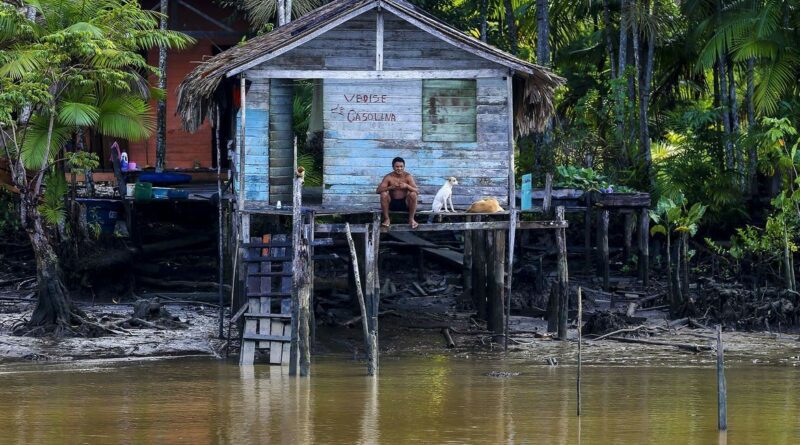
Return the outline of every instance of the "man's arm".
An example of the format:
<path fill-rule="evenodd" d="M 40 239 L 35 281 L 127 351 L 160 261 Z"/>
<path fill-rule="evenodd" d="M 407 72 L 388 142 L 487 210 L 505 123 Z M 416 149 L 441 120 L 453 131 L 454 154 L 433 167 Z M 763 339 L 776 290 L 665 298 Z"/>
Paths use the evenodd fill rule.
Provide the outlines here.
<path fill-rule="evenodd" d="M 407 174 L 404 184 L 403 188 L 407 191 L 412 192 L 419 193 L 419 190 L 412 175 L 411 174 Z"/>
<path fill-rule="evenodd" d="M 383 193 L 383 192 L 391 190 L 390 184 L 389 175 L 386 175 L 378 186 L 375 193 L 379 194 Z"/>

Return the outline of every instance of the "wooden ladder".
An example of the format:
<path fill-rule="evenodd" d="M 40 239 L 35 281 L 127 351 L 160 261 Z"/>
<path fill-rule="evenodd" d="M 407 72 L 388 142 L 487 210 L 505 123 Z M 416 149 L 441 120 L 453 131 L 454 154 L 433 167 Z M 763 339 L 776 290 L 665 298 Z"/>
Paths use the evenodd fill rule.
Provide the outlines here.
<path fill-rule="evenodd" d="M 291 241 L 287 235 L 281 234 L 272 236 L 268 234 L 260 238 L 255 237 L 250 239 L 250 243 L 243 244 L 245 272 L 245 290 L 248 308 L 244 315 L 244 325 L 240 355 L 240 365 L 254 364 L 256 349 L 269 350 L 269 364 L 289 364 L 291 321 L 292 268 L 292 254 Z"/>

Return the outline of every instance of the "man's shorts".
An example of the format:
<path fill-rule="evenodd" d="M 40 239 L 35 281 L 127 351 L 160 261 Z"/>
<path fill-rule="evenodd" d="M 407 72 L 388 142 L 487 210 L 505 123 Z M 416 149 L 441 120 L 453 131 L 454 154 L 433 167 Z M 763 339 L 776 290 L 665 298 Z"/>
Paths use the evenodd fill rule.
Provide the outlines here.
<path fill-rule="evenodd" d="M 391 199 L 389 206 L 389 211 L 400 212 L 405 212 L 409 211 L 405 198 L 402 199 Z"/>

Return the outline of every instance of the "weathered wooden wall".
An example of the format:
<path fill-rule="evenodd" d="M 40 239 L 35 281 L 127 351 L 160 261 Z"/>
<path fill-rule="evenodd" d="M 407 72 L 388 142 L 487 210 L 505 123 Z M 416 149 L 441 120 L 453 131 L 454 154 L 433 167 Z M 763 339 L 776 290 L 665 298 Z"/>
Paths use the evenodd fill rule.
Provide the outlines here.
<path fill-rule="evenodd" d="M 435 121 L 430 119 L 430 94 L 423 97 L 423 81 L 409 73 L 410 80 L 355 80 L 325 79 L 323 85 L 324 140 L 323 201 L 327 204 L 379 203 L 374 191 L 382 177 L 391 171 L 391 161 L 396 155 L 405 158 L 407 170 L 413 174 L 421 188 L 422 208 L 429 206 L 434 195 L 447 177 L 455 176 L 459 182 L 452 199 L 457 206 L 465 206 L 479 198 L 491 196 L 506 204 L 508 200 L 509 139 L 508 133 L 507 84 L 503 77 L 475 79 L 474 87 L 459 86 L 465 96 L 445 99 L 447 119 Z M 351 20 L 300 46 L 253 68 L 249 73 L 255 83 L 265 70 L 349 70 L 372 71 L 376 64 L 376 11 L 371 11 Z M 426 70 L 505 69 L 499 65 L 457 48 L 384 11 L 384 70 Z M 276 127 L 287 122 L 285 113 L 291 111 L 291 100 L 286 110 L 271 109 L 269 119 L 261 121 L 262 140 L 256 143 L 269 145 L 269 158 L 261 159 L 263 146 L 247 147 L 247 199 L 268 199 L 264 193 L 283 196 L 283 165 L 278 165 L 276 149 L 286 154 L 286 135 Z M 266 178 L 254 178 L 249 169 L 251 153 L 255 164 L 263 167 L 266 162 L 273 177 L 267 186 L 260 184 L 251 191 L 249 181 L 267 182 Z M 251 139 L 251 131 L 259 132 L 250 121 L 251 93 L 248 93 L 247 138 Z M 268 103 L 283 103 L 288 97 L 282 89 L 279 101 L 274 86 Z M 432 131 L 439 133 L 450 131 L 452 136 L 430 136 Z M 475 113 L 466 112 L 466 107 L 475 107 Z M 431 121 L 423 127 L 424 115 Z"/>
<path fill-rule="evenodd" d="M 384 13 L 384 70 L 441 69 L 471 69 L 502 68 L 495 63 L 455 47 L 444 41 L 389 13 Z"/>
<path fill-rule="evenodd" d="M 473 142 L 424 142 L 422 135 L 422 80 L 394 81 L 360 81 L 326 80 L 324 85 L 325 137 L 323 183 L 323 202 L 333 204 L 362 203 L 379 203 L 375 189 L 383 176 L 391 171 L 391 161 L 396 155 L 406 159 L 406 169 L 413 174 L 421 188 L 422 208 L 429 206 L 436 192 L 448 176 L 455 176 L 460 184 L 454 189 L 453 200 L 456 205 L 464 206 L 481 197 L 493 196 L 503 203 L 507 203 L 509 158 L 508 154 L 506 83 L 504 79 L 477 79 L 477 140 Z M 368 102 L 358 102 L 355 95 L 366 96 Z"/>

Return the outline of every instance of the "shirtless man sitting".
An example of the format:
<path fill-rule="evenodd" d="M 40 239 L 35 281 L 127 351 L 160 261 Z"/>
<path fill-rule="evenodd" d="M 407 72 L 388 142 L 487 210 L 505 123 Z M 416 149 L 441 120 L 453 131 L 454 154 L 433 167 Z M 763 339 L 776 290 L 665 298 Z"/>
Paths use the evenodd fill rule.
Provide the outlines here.
<path fill-rule="evenodd" d="M 405 171 L 405 161 L 399 157 L 395 157 L 392 162 L 393 172 L 385 176 L 375 192 L 381 195 L 381 207 L 383 215 L 383 219 L 382 226 L 389 227 L 390 223 L 389 211 L 394 211 L 398 212 L 407 211 L 409 215 L 408 222 L 412 228 L 416 228 L 418 225 L 414 218 L 416 210 L 419 190 L 411 174 Z"/>

